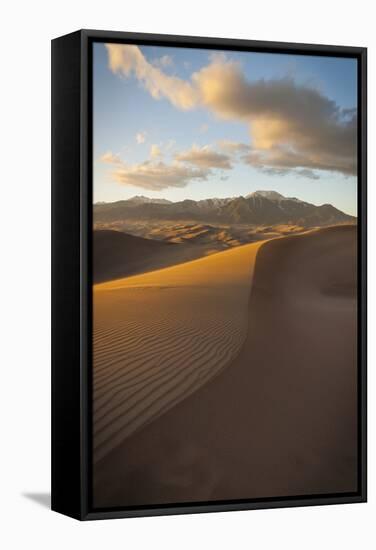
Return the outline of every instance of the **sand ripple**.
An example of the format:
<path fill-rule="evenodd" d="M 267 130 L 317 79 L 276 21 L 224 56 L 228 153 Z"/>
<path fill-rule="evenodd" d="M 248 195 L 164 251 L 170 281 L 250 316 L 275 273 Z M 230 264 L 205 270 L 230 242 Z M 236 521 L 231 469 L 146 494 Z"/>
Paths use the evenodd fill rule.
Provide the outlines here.
<path fill-rule="evenodd" d="M 94 286 L 94 460 L 98 461 L 128 436 L 160 415 L 194 391 L 219 372 L 236 357 L 245 339 L 247 331 L 247 306 L 256 253 L 262 243 L 258 242 L 180 265 Z"/>

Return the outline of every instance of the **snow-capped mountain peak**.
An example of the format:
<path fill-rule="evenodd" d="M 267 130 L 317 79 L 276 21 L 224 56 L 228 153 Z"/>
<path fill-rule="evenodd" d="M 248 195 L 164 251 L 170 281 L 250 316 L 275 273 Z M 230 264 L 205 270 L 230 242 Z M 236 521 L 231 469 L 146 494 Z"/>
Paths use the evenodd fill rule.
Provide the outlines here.
<path fill-rule="evenodd" d="M 171 201 L 161 198 L 151 198 L 141 195 L 137 195 L 127 200 L 130 202 L 137 204 L 171 204 Z"/>
<path fill-rule="evenodd" d="M 258 190 L 246 196 L 245 198 L 255 197 L 259 196 L 260 197 L 266 198 L 270 200 L 277 201 L 284 200 L 285 198 L 284 196 L 279 193 L 275 191 L 269 190 Z"/>

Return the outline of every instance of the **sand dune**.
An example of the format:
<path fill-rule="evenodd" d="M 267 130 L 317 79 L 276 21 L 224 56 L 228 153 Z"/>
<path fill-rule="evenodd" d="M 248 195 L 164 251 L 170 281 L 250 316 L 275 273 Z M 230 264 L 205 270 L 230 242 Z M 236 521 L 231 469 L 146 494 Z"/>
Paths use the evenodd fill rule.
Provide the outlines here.
<path fill-rule="evenodd" d="M 247 336 L 241 350 L 226 369 L 162 416 L 125 440 L 95 466 L 94 502 L 96 506 L 152 504 L 356 491 L 357 484 L 357 370 L 356 347 L 356 227 L 336 227 L 298 236 L 287 237 L 266 243 L 258 252 L 248 312 L 249 316 Z M 235 292 L 236 308 L 222 310 L 222 299 L 231 294 L 231 278 L 226 267 L 223 279 L 229 283 L 218 302 L 219 311 L 225 314 L 219 331 L 225 339 L 227 332 L 226 323 L 245 300 L 245 293 Z M 233 274 L 245 271 L 240 256 L 248 250 L 255 255 L 256 249 L 243 247 L 230 252 L 239 254 L 237 265 L 230 255 Z M 208 314 L 210 307 L 201 293 L 197 300 L 192 302 L 192 312 L 198 308 L 199 316 Z M 193 337 L 187 353 L 178 358 L 178 365 L 189 361 L 198 341 Z M 177 285 L 182 274 L 175 273 L 171 280 Z M 145 317 L 155 316 L 153 303 Z M 165 341 L 171 344 L 177 337 L 172 334 Z M 175 301 L 175 317 L 182 306 Z M 208 260 L 226 258 L 226 252 Z M 118 294 L 110 288 L 102 294 Z M 219 267 L 214 281 L 221 280 Z M 149 276 L 141 284 L 152 284 Z M 190 326 L 195 330 L 199 317 Z"/>
<path fill-rule="evenodd" d="M 176 243 L 183 244 L 197 254 L 201 252 L 200 256 L 204 256 L 207 248 L 219 251 L 236 246 L 295 233 L 301 233 L 313 227 L 306 228 L 302 225 L 284 224 L 273 225 L 225 224 L 202 223 L 182 221 L 158 221 L 122 220 L 114 223 L 95 223 L 95 232 L 100 231 L 122 232 L 144 238 L 150 242 L 157 241 L 164 243 Z M 99 256 L 101 263 L 105 263 L 105 259 Z M 179 253 L 183 252 L 180 247 Z"/>
<path fill-rule="evenodd" d="M 203 256 L 205 252 L 194 246 L 176 244 L 127 234 L 120 231 L 108 230 L 95 230 L 93 236 L 93 265 L 94 283 L 98 283 L 135 274 L 185 262 Z"/>
<path fill-rule="evenodd" d="M 236 248 L 176 266 L 99 284 L 94 286 L 94 459 L 98 461 L 130 435 L 157 417 L 204 384 L 233 360 L 239 352 L 247 333 L 247 305 L 256 254 L 262 242 Z"/>

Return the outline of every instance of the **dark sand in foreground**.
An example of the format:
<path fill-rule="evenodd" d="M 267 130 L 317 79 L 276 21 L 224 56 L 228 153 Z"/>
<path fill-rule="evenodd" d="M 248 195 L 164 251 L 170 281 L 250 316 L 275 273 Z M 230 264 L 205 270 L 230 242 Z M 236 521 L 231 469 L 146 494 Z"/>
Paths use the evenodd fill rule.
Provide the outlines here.
<path fill-rule="evenodd" d="M 146 427 L 128 438 L 94 467 L 94 506 L 103 507 L 297 495 L 355 491 L 357 487 L 357 390 L 356 337 L 356 226 L 340 226 L 272 241 L 263 245 L 258 253 L 249 307 L 248 335 L 239 356 L 221 374 Z"/>

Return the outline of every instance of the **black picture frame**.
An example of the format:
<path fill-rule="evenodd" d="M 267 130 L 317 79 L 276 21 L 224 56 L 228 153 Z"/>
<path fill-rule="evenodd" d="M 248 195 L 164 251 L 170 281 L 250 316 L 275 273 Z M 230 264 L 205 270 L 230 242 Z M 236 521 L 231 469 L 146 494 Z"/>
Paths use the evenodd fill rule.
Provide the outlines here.
<path fill-rule="evenodd" d="M 163 35 L 91 30 L 81 30 L 52 40 L 52 509 L 77 519 L 84 520 L 269 508 L 366 502 L 367 496 L 367 378 L 366 360 L 367 316 L 366 307 L 367 285 L 366 277 L 367 215 L 367 48 L 354 47 Z M 92 43 L 106 41 L 132 44 L 247 51 L 288 53 L 322 56 L 351 57 L 358 60 L 358 326 L 358 491 L 355 493 L 229 501 L 135 507 L 126 509 L 94 509 L 91 505 L 91 378 L 90 374 L 91 333 L 92 191 Z"/>

